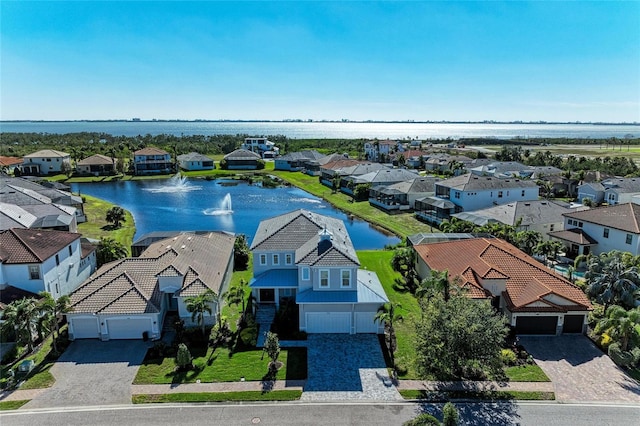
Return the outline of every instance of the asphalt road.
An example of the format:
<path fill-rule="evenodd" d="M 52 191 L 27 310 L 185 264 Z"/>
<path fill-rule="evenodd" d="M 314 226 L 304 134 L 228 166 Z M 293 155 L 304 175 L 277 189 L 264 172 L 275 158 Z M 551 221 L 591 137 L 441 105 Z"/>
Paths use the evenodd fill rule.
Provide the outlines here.
<path fill-rule="evenodd" d="M 337 425 L 399 425 L 416 415 L 422 409 L 438 414 L 441 404 L 420 405 L 411 403 L 361 404 L 270 403 L 265 404 L 209 405 L 166 404 L 110 407 L 65 408 L 29 411 L 23 410 L 1 413 L 0 421 L 1 426 L 44 424 L 53 426 L 62 425 L 209 425 L 316 425 L 320 424 Z M 457 403 L 464 425 L 530 425 L 534 426 L 636 425 L 640 416 L 640 405 L 559 404 L 555 403 L 507 403 Z"/>

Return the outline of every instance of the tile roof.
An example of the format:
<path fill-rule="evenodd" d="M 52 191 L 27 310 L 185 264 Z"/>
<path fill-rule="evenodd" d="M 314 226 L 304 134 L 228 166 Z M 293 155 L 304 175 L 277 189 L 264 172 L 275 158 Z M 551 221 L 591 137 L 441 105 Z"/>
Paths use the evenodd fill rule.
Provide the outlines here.
<path fill-rule="evenodd" d="M 238 149 L 224 156 L 224 159 L 229 160 L 233 160 L 237 161 L 242 160 L 257 160 L 261 159 L 260 155 L 251 151 L 244 149 Z"/>
<path fill-rule="evenodd" d="M 552 201 L 544 200 L 532 200 L 530 201 L 519 201 L 495 206 L 470 212 L 464 212 L 468 215 L 491 219 L 511 226 L 515 225 L 518 220 L 522 220 L 521 226 L 543 223 L 564 223 L 563 214 L 573 212 L 574 210 Z M 462 219 L 459 214 L 454 216 Z"/>
<path fill-rule="evenodd" d="M 74 312 L 85 313 L 125 313 L 134 314 L 160 311 L 162 295 L 158 287 L 158 277 L 174 274 L 183 276 L 182 286 L 178 293 L 182 296 L 194 296 L 209 288 L 219 295 L 227 266 L 233 254 L 235 237 L 225 233 L 212 232 L 206 235 L 183 234 L 151 244 L 139 257 L 123 259 L 103 266 L 70 295 Z"/>
<path fill-rule="evenodd" d="M 50 230 L 28 229 L 15 228 L 2 231 L 0 231 L 0 263 L 9 264 L 40 263 L 51 257 L 63 249 L 74 241 L 80 238 L 80 234 L 61 231 Z"/>
<path fill-rule="evenodd" d="M 587 210 L 579 211 L 565 214 L 564 217 L 571 218 L 581 221 L 588 222 L 636 234 L 640 234 L 640 205 L 633 203 L 622 204 L 599 207 Z"/>
<path fill-rule="evenodd" d="M 41 157 L 48 158 L 46 157 L 53 158 L 68 157 L 71 155 L 70 154 L 63 152 L 55 150 L 49 149 L 44 149 L 46 150 L 41 150 L 24 156 L 24 158 Z"/>
<path fill-rule="evenodd" d="M 419 256 L 431 269 L 440 271 L 447 270 L 451 278 L 459 276 L 467 287 L 473 291 L 469 296 L 480 295 L 485 291 L 481 283 L 483 279 L 506 277 L 506 290 L 503 295 L 511 312 L 528 311 L 537 311 L 541 309 L 548 311 L 561 312 L 572 310 L 587 310 L 592 308 L 584 292 L 555 272 L 548 269 L 532 258 L 503 240 L 497 239 L 478 238 L 474 239 L 419 245 L 414 247 Z M 554 305 L 550 300 L 555 296 L 568 300 L 568 305 Z M 534 302 L 545 304 L 544 308 L 527 306 Z"/>
<path fill-rule="evenodd" d="M 0 166 L 14 166 L 23 163 L 23 159 L 18 157 L 17 157 L 0 156 Z"/>
<path fill-rule="evenodd" d="M 548 235 L 555 238 L 574 243 L 580 245 L 593 245 L 597 244 L 597 241 L 591 237 L 585 232 L 579 228 L 571 228 L 573 229 L 549 232 Z"/>
<path fill-rule="evenodd" d="M 537 184 L 533 181 L 516 178 L 498 178 L 490 176 L 480 176 L 470 173 L 437 182 L 436 185 L 464 191 L 519 188 L 524 188 L 537 187 Z"/>
<path fill-rule="evenodd" d="M 301 209 L 261 221 L 259 225 L 251 245 L 251 250 L 296 250 L 295 263 L 302 262 L 309 264 L 325 264 L 330 261 L 336 261 L 338 265 L 360 265 L 354 248 L 343 222 L 337 219 Z M 331 248 L 323 251 L 319 250 L 320 231 L 327 230 L 331 240 Z"/>
<path fill-rule="evenodd" d="M 213 161 L 212 159 L 204 155 L 197 152 L 191 152 L 189 153 L 180 155 L 176 158 L 180 161 Z"/>
<path fill-rule="evenodd" d="M 96 154 L 78 161 L 77 165 L 83 166 L 86 165 L 112 165 L 114 161 L 112 158 L 101 154 Z"/>
<path fill-rule="evenodd" d="M 615 178 L 601 181 L 606 190 L 612 190 L 619 193 L 635 193 L 640 192 L 640 178 Z"/>

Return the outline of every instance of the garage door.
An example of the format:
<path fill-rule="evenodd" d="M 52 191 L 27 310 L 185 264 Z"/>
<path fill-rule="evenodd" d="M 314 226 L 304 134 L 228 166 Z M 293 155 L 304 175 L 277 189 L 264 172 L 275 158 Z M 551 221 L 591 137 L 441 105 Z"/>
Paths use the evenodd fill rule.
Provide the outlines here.
<path fill-rule="evenodd" d="M 356 333 L 378 333 L 379 321 L 374 322 L 374 318 L 377 312 L 356 312 L 355 316 L 356 320 Z"/>
<path fill-rule="evenodd" d="M 565 315 L 564 320 L 563 329 L 563 333 L 582 333 L 583 329 L 584 315 Z"/>
<path fill-rule="evenodd" d="M 73 339 L 95 338 L 99 337 L 98 318 L 72 318 L 71 323 L 73 330 Z"/>
<path fill-rule="evenodd" d="M 307 331 L 309 333 L 350 333 L 351 327 L 351 312 L 330 312 L 314 313 L 306 313 Z"/>
<path fill-rule="evenodd" d="M 142 339 L 143 332 L 147 331 L 151 335 L 151 320 L 148 318 L 130 318 L 126 319 L 108 319 L 107 324 L 109 339 Z"/>
<path fill-rule="evenodd" d="M 556 334 L 557 316 L 532 316 L 530 317 L 517 317 L 516 322 L 516 333 L 521 334 L 541 334 L 554 335 Z"/>

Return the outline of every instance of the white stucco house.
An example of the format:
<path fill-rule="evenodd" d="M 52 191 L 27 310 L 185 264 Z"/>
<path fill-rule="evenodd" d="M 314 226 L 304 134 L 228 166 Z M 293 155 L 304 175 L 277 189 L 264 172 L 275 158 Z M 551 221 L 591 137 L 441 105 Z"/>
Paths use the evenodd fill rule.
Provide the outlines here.
<path fill-rule="evenodd" d="M 63 164 L 67 164 L 70 169 L 71 165 L 71 159 L 70 154 L 55 150 L 49 149 L 45 149 L 27 155 L 23 157 L 24 162 L 22 167 L 26 175 L 27 174 L 37 174 L 44 175 L 60 173 L 63 171 Z"/>
<path fill-rule="evenodd" d="M 635 256 L 640 254 L 640 205 L 633 203 L 626 203 L 594 208 L 589 210 L 579 211 L 564 214 L 564 230 L 551 233 L 549 235 L 565 244 L 567 257 L 573 258 L 582 254 L 592 254 L 597 255 L 614 250 L 628 252 Z"/>
<path fill-rule="evenodd" d="M 374 320 L 377 311 L 388 299 L 376 273 L 358 268 L 360 264 L 353 245 L 342 221 L 305 210 L 298 210 L 261 221 L 251 245 L 254 258 L 254 276 L 250 284 L 253 295 L 259 304 L 273 304 L 277 306 L 286 298 L 294 300 L 299 310 L 299 329 L 308 333 L 383 333 L 384 325 Z"/>
<path fill-rule="evenodd" d="M 538 200 L 539 196 L 539 187 L 533 181 L 516 178 L 499 178 L 488 176 L 480 176 L 469 173 L 435 183 L 435 197 L 451 201 L 456 207 L 456 211 L 472 211 L 497 205 L 520 201 Z"/>
<path fill-rule="evenodd" d="M 82 243 L 80 234 L 62 231 L 50 230 L 13 228 L 0 231 L 0 284 L 5 284 L 36 294 L 42 291 L 47 291 L 56 299 L 63 295 L 68 295 L 95 271 L 96 263 L 95 251 L 92 245 Z"/>
<path fill-rule="evenodd" d="M 190 171 L 195 170 L 211 170 L 215 168 L 214 161 L 210 158 L 202 154 L 195 152 L 191 152 L 191 153 L 180 155 L 177 158 L 181 169 Z"/>
<path fill-rule="evenodd" d="M 69 325 L 69 335 L 71 339 L 98 338 L 102 340 L 119 339 L 160 339 L 165 314 L 174 313 L 188 325 L 194 325 L 186 308 L 185 300 L 211 290 L 218 297 L 226 291 L 233 271 L 233 249 L 235 237 L 227 233 L 212 232 L 207 234 L 182 233 L 174 237 L 154 242 L 139 257 L 123 259 L 104 265 L 70 295 L 72 312 L 66 315 Z M 218 301 L 212 304 L 212 315 L 205 314 L 205 323 L 212 324 L 221 306 Z"/>
<path fill-rule="evenodd" d="M 448 271 L 449 280 L 457 279 L 468 298 L 489 300 L 494 307 L 506 315 L 510 324 L 518 334 L 578 334 L 586 332 L 587 316 L 592 307 L 583 291 L 557 273 L 545 267 L 534 259 L 505 241 L 497 238 L 473 238 L 425 244 L 413 245 L 417 254 L 416 269 L 422 279 L 429 277 L 432 271 Z"/>

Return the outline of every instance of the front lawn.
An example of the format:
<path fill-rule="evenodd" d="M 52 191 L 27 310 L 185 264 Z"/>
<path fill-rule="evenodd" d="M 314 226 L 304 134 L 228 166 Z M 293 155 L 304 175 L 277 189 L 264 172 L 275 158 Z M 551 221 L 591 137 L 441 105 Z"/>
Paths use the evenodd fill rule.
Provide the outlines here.
<path fill-rule="evenodd" d="M 232 353 L 228 348 L 217 348 L 213 354 L 211 348 L 193 345 L 189 348 L 194 358 L 193 362 L 194 368 L 186 372 L 176 372 L 174 357 L 156 358 L 145 358 L 134 380 L 133 384 L 154 384 L 193 383 L 199 380 L 204 383 L 211 382 L 229 382 L 240 381 L 242 376 L 248 381 L 259 381 L 264 379 L 268 371 L 269 358 L 260 350 L 254 350 Z M 277 372 L 276 380 L 292 380 L 305 379 L 307 366 L 306 348 L 290 348 L 281 350 L 278 360 L 283 363 L 283 367 Z"/>
<path fill-rule="evenodd" d="M 394 323 L 396 333 L 397 347 L 395 357 L 398 368 L 398 374 L 401 379 L 418 379 L 414 364 L 416 355 L 414 342 L 415 330 L 415 324 L 420 318 L 420 308 L 416 299 L 411 293 L 396 291 L 393 287 L 394 279 L 401 276 L 391 268 L 391 261 L 394 251 L 358 251 L 357 254 L 363 268 L 376 272 L 390 301 L 394 303 L 399 303 L 402 307 L 401 312 L 404 318 L 402 322 Z"/>
<path fill-rule="evenodd" d="M 18 409 L 31 400 L 17 400 L 15 401 L 0 401 L 0 411 L 14 410 Z"/>
<path fill-rule="evenodd" d="M 256 391 L 232 392 L 175 393 L 171 394 L 141 394 L 132 396 L 132 400 L 133 404 L 153 403 L 186 402 L 186 403 L 201 402 L 216 402 L 239 401 L 290 401 L 300 399 L 302 391 L 296 390 L 276 390 L 268 392 Z"/>
<path fill-rule="evenodd" d="M 506 367 L 504 370 L 506 375 L 511 382 L 550 382 L 550 380 L 540 367 L 536 364 L 524 364 L 526 365 L 518 366 Z"/>

